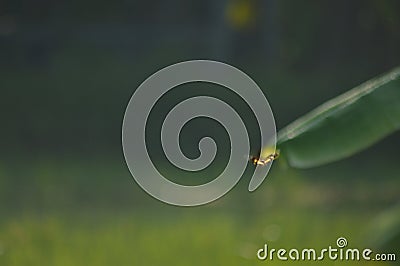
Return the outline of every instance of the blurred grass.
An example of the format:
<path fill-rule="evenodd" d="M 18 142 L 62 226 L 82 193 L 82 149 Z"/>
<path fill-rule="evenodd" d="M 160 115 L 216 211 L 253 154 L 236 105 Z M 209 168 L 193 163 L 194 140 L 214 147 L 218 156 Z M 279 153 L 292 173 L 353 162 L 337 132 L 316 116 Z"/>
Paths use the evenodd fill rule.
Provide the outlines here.
<path fill-rule="evenodd" d="M 257 220 L 242 224 L 237 222 L 234 215 L 222 212 L 210 211 L 206 213 L 191 213 L 183 214 L 179 212 L 165 213 L 156 215 L 142 212 L 138 214 L 115 212 L 111 215 L 107 213 L 86 212 L 82 213 L 50 213 L 43 215 L 25 213 L 2 221 L 0 233 L 1 237 L 1 252 L 0 261 L 1 265 L 252 265 L 257 262 L 255 254 L 265 241 L 273 248 L 303 248 L 310 247 L 321 248 L 335 244 L 338 234 L 346 236 L 352 246 L 363 246 L 361 237 L 362 227 L 369 215 L 360 211 L 349 210 L 332 212 L 328 215 L 317 211 L 306 211 L 285 209 L 268 214 L 260 215 Z M 280 261 L 267 261 L 272 265 L 281 265 Z M 326 260 L 327 266 L 333 263 Z"/>
<path fill-rule="evenodd" d="M 209 205 L 193 208 L 180 208 L 160 203 L 141 191 L 131 178 L 121 158 L 114 157 L 110 158 L 90 157 L 85 158 L 67 157 L 39 157 L 16 161 L 4 161 L 0 167 L 0 197 L 2 203 L 0 207 L 0 265 L 203 265 L 252 265 L 257 264 L 282 265 L 280 261 L 267 261 L 261 262 L 256 259 L 256 251 L 266 243 L 272 248 L 323 248 L 335 244 L 336 239 L 341 236 L 346 237 L 350 247 L 366 248 L 365 241 L 371 230 L 370 225 L 382 211 L 398 202 L 400 193 L 398 170 L 395 162 L 382 158 L 355 168 L 370 158 L 370 153 L 379 152 L 380 148 L 376 147 L 347 161 L 311 170 L 296 171 L 282 168 L 279 164 L 274 165 L 271 174 L 263 185 L 253 193 L 248 193 L 246 189 L 249 179 L 247 174 L 228 195 Z M 306 262 L 310 265 L 354 265 L 354 262 L 335 262 L 327 260 L 321 262 Z M 380 262 L 375 265 L 390 265 Z"/>

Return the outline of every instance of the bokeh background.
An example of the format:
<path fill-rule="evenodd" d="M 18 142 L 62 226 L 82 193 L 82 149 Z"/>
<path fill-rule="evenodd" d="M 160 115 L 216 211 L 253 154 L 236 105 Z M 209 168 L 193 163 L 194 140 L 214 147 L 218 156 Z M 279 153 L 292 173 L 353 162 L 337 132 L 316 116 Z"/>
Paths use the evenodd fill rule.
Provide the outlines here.
<path fill-rule="evenodd" d="M 257 82 L 269 99 L 279 129 L 323 102 L 359 84 L 400 64 L 400 3 L 396 1 L 279 1 L 275 0 L 167 1 L 105 1 L 49 0 L 21 1 L 2 0 L 0 4 L 0 102 L 0 265 L 250 265 L 261 264 L 280 265 L 279 261 L 258 262 L 255 252 L 266 243 L 275 248 L 321 248 L 334 245 L 338 237 L 345 236 L 352 247 L 381 249 L 385 252 L 398 252 L 399 248 L 391 239 L 398 228 L 387 231 L 384 225 L 400 217 L 390 214 L 400 201 L 399 133 L 395 133 L 376 145 L 348 159 L 315 169 L 297 170 L 274 165 L 266 181 L 255 193 L 248 193 L 246 188 L 253 168 L 249 166 L 245 176 L 229 194 L 209 205 L 193 208 L 180 208 L 161 203 L 144 193 L 133 180 L 124 162 L 121 144 L 121 129 L 124 110 L 135 88 L 152 73 L 168 65 L 189 59 L 211 59 L 226 62 L 246 72 Z M 219 174 L 230 154 L 225 131 L 211 121 L 198 120 L 185 127 L 181 139 L 184 152 L 190 157 L 198 155 L 197 140 L 204 135 L 214 136 L 219 144 L 219 152 L 213 166 L 193 176 L 173 168 L 166 162 L 159 145 L 159 127 L 168 109 L 182 99 L 196 95 L 214 95 L 234 105 L 251 125 L 252 115 L 235 96 L 206 84 L 191 84 L 170 93 L 153 113 L 148 136 L 154 161 L 163 172 L 183 183 L 202 183 Z M 249 125 L 253 150 L 257 152 L 257 129 Z M 325 261 L 314 264 L 351 265 L 355 263 Z M 376 265 L 390 265 L 382 262 Z"/>

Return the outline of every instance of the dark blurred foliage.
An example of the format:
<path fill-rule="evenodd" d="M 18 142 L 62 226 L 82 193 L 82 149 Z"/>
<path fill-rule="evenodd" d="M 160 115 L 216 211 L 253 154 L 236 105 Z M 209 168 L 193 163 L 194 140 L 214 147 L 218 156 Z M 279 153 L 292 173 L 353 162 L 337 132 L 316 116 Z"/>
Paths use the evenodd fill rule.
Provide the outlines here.
<path fill-rule="evenodd" d="M 399 64 L 400 60 L 400 1 L 387 1 L 260 1 L 233 0 L 217 1 L 127 1 L 76 1 L 23 1 L 2 0 L 0 4 L 0 40 L 1 132 L 0 145 L 3 155 L 21 151 L 33 154 L 37 152 L 63 153 L 67 152 L 90 153 L 94 152 L 111 153 L 120 152 L 121 125 L 126 104 L 137 86 L 152 73 L 170 64 L 190 59 L 213 59 L 229 63 L 248 73 L 260 86 L 268 96 L 279 128 L 326 100 L 358 84 Z M 228 100 L 236 101 L 231 96 Z"/>

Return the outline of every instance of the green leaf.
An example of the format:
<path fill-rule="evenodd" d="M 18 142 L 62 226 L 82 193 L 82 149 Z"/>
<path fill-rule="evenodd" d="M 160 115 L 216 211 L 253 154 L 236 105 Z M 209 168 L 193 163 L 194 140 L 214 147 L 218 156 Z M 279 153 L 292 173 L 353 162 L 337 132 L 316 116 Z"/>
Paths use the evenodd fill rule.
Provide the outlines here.
<path fill-rule="evenodd" d="M 349 91 L 323 104 L 307 114 L 293 122 L 278 133 L 277 147 L 290 166 L 300 168 L 308 168 L 318 166 L 345 158 L 365 149 L 400 128 L 400 67 L 381 76 L 368 81 Z"/>

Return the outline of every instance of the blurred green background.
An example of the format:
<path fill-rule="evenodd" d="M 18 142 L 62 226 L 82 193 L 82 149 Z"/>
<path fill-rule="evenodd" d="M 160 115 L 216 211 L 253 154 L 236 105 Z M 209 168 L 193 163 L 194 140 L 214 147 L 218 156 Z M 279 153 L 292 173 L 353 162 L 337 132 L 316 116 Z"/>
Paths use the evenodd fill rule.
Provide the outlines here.
<path fill-rule="evenodd" d="M 220 200 L 202 207 L 184 208 L 170 206 L 157 201 L 142 191 L 133 180 L 124 162 L 121 145 L 121 129 L 124 110 L 135 88 L 152 73 L 168 65 L 190 59 L 211 59 L 226 62 L 246 72 L 257 82 L 269 99 L 279 129 L 319 104 L 400 64 L 400 1 L 252 1 L 248 0 L 200 1 L 76 1 L 24 1 L 0 1 L 0 118 L 0 265 L 251 265 L 260 264 L 281 265 L 280 261 L 257 261 L 256 251 L 266 243 L 275 248 L 322 248 L 335 244 L 337 237 L 346 236 L 350 247 L 378 249 L 382 247 L 374 237 L 381 223 L 385 224 L 385 212 L 396 207 L 400 199 L 399 164 L 399 132 L 367 150 L 346 160 L 310 170 L 293 170 L 275 164 L 263 185 L 253 193 L 246 192 L 253 167 L 249 166 L 245 175 L 236 187 Z M 191 183 L 202 183 L 217 175 L 225 166 L 229 150 L 226 133 L 209 121 L 195 121 L 182 132 L 183 151 L 190 157 L 198 156 L 197 139 L 208 134 L 221 141 L 214 165 L 192 177 L 175 169 L 166 162 L 158 143 L 161 122 L 168 110 L 181 99 L 199 94 L 219 97 L 235 106 L 250 125 L 254 118 L 235 96 L 203 83 L 180 88 L 167 95 L 155 112 L 150 127 L 151 150 L 156 165 L 173 179 Z M 256 126 L 249 125 L 253 151 L 258 151 Z M 325 261 L 314 264 L 339 265 L 364 265 L 364 262 Z M 383 247 L 383 252 L 397 252 L 397 264 L 400 259 L 399 246 L 389 244 Z M 380 261 L 377 265 L 390 265 Z"/>

